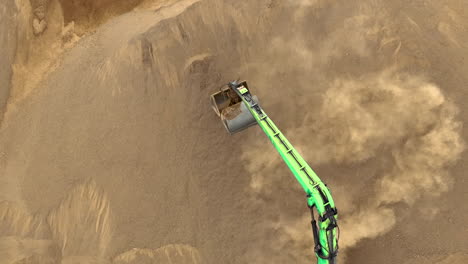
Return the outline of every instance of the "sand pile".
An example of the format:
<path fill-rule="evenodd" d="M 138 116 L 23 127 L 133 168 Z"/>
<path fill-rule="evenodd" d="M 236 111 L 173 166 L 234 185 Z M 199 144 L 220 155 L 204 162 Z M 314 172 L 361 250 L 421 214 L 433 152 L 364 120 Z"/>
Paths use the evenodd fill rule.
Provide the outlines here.
<path fill-rule="evenodd" d="M 0 131 L 0 258 L 9 263 L 219 263 L 306 263 L 312 260 L 312 240 L 303 193 L 264 135 L 257 127 L 229 137 L 209 105 L 209 95 L 223 84 L 237 78 L 246 79 L 269 115 L 331 188 L 341 214 L 343 260 L 349 263 L 465 263 L 467 229 L 466 186 L 463 176 L 467 168 L 464 147 L 467 135 L 461 124 L 466 121 L 467 45 L 468 6 L 462 0 L 426 1 L 325 1 L 214 1 L 209 0 L 153 1 L 20 1 L 0 3 L 2 53 L 13 68 L 0 73 L 3 97 L 10 100 Z M 48 22 L 41 34 L 34 34 L 34 19 Z M 44 18 L 33 11 L 47 5 Z"/>

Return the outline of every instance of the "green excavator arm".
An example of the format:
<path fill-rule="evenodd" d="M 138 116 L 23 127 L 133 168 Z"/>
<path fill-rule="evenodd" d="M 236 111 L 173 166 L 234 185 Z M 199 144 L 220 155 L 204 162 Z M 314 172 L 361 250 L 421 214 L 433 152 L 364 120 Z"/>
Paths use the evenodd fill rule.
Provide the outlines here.
<path fill-rule="evenodd" d="M 234 118 L 224 118 L 226 129 L 230 132 L 234 131 L 234 133 L 252 125 L 253 120 L 258 124 L 270 140 L 297 180 L 304 190 L 307 196 L 307 204 L 311 213 L 311 217 L 312 231 L 314 239 L 314 251 L 317 257 L 318 264 L 336 264 L 339 231 L 337 223 L 338 214 L 330 191 L 326 185 L 321 180 L 272 121 L 260 106 L 256 97 L 251 94 L 246 81 L 240 82 L 233 81 L 228 84 L 229 90 L 225 90 L 223 97 L 229 97 L 229 102 L 226 108 L 238 108 L 238 115 L 240 122 Z M 251 116 L 246 114 L 242 117 L 242 112 L 247 112 L 246 109 L 250 112 Z M 215 109 L 221 117 L 222 115 L 222 109 Z M 317 213 L 317 221 L 314 212 L 314 208 Z"/>

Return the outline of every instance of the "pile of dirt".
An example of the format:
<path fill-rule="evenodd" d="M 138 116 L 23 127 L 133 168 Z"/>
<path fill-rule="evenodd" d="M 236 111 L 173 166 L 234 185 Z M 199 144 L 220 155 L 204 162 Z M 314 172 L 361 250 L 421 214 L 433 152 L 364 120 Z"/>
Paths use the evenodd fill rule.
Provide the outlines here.
<path fill-rule="evenodd" d="M 463 177 L 468 165 L 464 145 L 467 133 L 460 124 L 468 121 L 466 98 L 468 42 L 468 5 L 462 0 L 427 1 L 365 0 L 358 3 L 343 0 L 293 1 L 262 0 L 258 1 L 205 0 L 157 1 L 48 1 L 48 28 L 35 36 L 31 23 L 35 14 L 29 1 L 17 0 L 18 6 L 0 4 L 0 14 L 19 14 L 3 17 L 0 54 L 6 54 L 14 66 L 12 103 L 0 129 L 0 203 L 0 259 L 8 259 L 9 263 L 53 262 L 72 263 L 148 263 L 173 260 L 182 263 L 301 263 L 313 261 L 312 239 L 303 192 L 259 128 L 253 128 L 231 137 L 227 134 L 210 106 L 209 95 L 223 84 L 239 77 L 246 79 L 269 115 L 330 187 L 337 203 L 343 228 L 341 260 L 350 263 L 465 263 L 468 212 L 466 203 L 468 186 Z M 75 21 L 76 33 L 88 32 L 68 46 L 62 37 L 66 23 Z M 12 73 L 0 73 L 2 85 Z M 18 38 L 8 37 L 16 24 Z M 436 230 L 441 218 L 450 223 Z"/>

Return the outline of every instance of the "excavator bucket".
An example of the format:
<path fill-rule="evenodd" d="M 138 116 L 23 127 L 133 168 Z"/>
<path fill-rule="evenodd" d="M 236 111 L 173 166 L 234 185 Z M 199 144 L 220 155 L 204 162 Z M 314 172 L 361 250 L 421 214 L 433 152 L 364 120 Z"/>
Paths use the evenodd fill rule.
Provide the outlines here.
<path fill-rule="evenodd" d="M 227 86 L 225 86 L 215 93 L 211 95 L 211 101 L 212 107 L 215 112 L 220 118 L 227 131 L 231 134 L 239 132 L 253 125 L 257 124 L 255 119 L 246 106 L 242 101 L 238 94 L 232 90 Z M 252 96 L 257 102 L 258 102 L 257 96 Z"/>

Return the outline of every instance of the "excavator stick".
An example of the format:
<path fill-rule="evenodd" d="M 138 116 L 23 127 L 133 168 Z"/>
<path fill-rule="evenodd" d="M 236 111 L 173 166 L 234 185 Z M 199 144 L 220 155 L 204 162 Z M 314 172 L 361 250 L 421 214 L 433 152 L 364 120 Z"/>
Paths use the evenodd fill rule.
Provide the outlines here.
<path fill-rule="evenodd" d="M 248 108 L 242 101 L 239 95 L 226 85 L 217 92 L 211 95 L 211 103 L 212 107 L 215 112 L 220 118 L 226 130 L 231 134 L 239 132 L 249 127 L 258 124 L 254 117 L 250 112 Z M 253 96 L 254 99 L 257 100 L 257 96 Z M 245 85 L 247 85 L 244 80 Z"/>
<path fill-rule="evenodd" d="M 241 131 L 257 123 L 267 136 L 286 164 L 306 193 L 307 203 L 311 213 L 311 222 L 314 241 L 314 250 L 318 264 L 337 264 L 337 258 L 338 248 L 339 228 L 337 223 L 338 217 L 338 213 L 330 191 L 325 183 L 321 180 L 273 122 L 260 106 L 256 97 L 250 93 L 246 81 L 239 82 L 235 81 L 229 83 L 211 96 L 211 103 L 214 110 L 221 119 L 227 131 L 231 134 Z M 315 218 L 314 210 L 318 215 L 317 221 Z"/>

